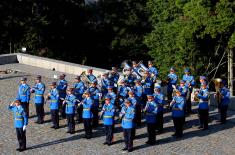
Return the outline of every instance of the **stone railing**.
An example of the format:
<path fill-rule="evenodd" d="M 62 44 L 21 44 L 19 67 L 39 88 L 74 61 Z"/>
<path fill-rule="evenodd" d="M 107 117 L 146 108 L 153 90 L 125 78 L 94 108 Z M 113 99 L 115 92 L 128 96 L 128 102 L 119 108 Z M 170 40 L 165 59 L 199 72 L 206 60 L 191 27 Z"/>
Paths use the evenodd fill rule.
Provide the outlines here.
<path fill-rule="evenodd" d="M 47 58 L 25 54 L 19 53 L 16 53 L 12 54 L 8 54 L 0 55 L 0 64 L 18 63 L 41 68 L 52 70 L 54 69 L 56 71 L 65 73 L 70 74 L 77 75 L 81 74 L 81 72 L 85 71 L 90 68 L 93 69 L 93 72 L 96 76 L 101 74 L 107 70 L 103 69 L 102 69 L 94 67 L 76 64 L 63 61 L 56 60 Z"/>

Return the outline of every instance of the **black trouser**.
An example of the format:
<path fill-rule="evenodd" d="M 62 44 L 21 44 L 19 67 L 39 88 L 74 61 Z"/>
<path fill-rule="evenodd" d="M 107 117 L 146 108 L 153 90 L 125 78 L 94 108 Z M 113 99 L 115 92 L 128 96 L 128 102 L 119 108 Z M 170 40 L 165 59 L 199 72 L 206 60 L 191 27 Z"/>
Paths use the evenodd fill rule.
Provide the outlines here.
<path fill-rule="evenodd" d="M 164 131 L 163 130 L 163 111 L 159 112 L 158 112 L 156 116 L 156 123 L 157 121 L 156 125 L 156 129 L 160 132 Z"/>
<path fill-rule="evenodd" d="M 156 130 L 155 132 L 156 125 L 151 123 L 148 123 L 147 126 L 148 138 L 148 142 L 153 143 L 156 141 Z"/>
<path fill-rule="evenodd" d="M 135 111 L 136 109 L 135 122 L 138 127 L 139 126 L 141 125 L 141 106 L 139 102 L 137 105 L 136 103 Z"/>
<path fill-rule="evenodd" d="M 21 104 L 27 116 L 28 118 L 29 116 L 29 103 L 27 102 L 21 102 Z"/>
<path fill-rule="evenodd" d="M 168 103 L 170 103 L 172 99 L 172 96 L 173 90 L 167 90 L 167 95 Z"/>
<path fill-rule="evenodd" d="M 63 100 L 60 100 L 59 103 L 60 111 L 60 115 L 62 118 L 66 118 L 66 115 L 65 110 L 66 106 L 67 105 L 63 104 Z"/>
<path fill-rule="evenodd" d="M 104 125 L 105 127 L 106 141 L 109 145 L 112 141 L 113 137 L 114 125 Z"/>
<path fill-rule="evenodd" d="M 84 127 L 85 131 L 85 135 L 86 137 L 90 137 L 92 133 L 92 124 L 91 126 L 92 122 L 92 118 L 83 118 Z"/>
<path fill-rule="evenodd" d="M 186 113 L 188 114 L 192 113 L 192 109 L 191 106 L 192 108 L 191 101 L 191 92 L 189 98 L 186 98 Z"/>
<path fill-rule="evenodd" d="M 82 105 L 81 105 L 77 107 L 77 119 L 78 123 L 82 123 L 83 119 L 82 120 L 83 107 Z"/>
<path fill-rule="evenodd" d="M 183 131 L 184 117 L 173 117 L 173 119 L 175 130 L 175 134 L 177 137 L 181 137 L 183 135 Z"/>
<path fill-rule="evenodd" d="M 199 118 L 200 124 L 200 126 L 204 128 L 205 129 L 209 128 L 208 127 L 209 112 L 209 109 L 198 109 Z"/>
<path fill-rule="evenodd" d="M 93 114 L 92 123 L 92 127 L 97 127 L 99 122 L 98 109 L 98 107 L 94 107 L 91 109 Z"/>
<path fill-rule="evenodd" d="M 57 128 L 59 127 L 59 110 L 51 110 L 51 116 L 52 122 L 54 127 Z"/>
<path fill-rule="evenodd" d="M 128 149 L 132 149 L 133 147 L 133 129 L 123 129 L 124 133 L 124 135 L 125 147 Z"/>
<path fill-rule="evenodd" d="M 35 103 L 36 113 L 38 118 L 37 121 L 39 122 L 43 122 L 44 120 L 44 105 L 42 102 L 41 104 Z"/>
<path fill-rule="evenodd" d="M 18 139 L 19 144 L 19 148 L 22 149 L 26 149 L 26 131 L 23 131 L 23 128 L 16 128 L 17 139 Z"/>
<path fill-rule="evenodd" d="M 66 114 L 67 116 L 68 129 L 68 133 L 69 132 L 71 133 L 75 131 L 75 127 L 74 114 Z"/>
<path fill-rule="evenodd" d="M 221 117 L 220 116 L 221 123 L 225 123 L 226 121 L 227 113 L 228 105 L 220 105 L 219 108 L 219 110 Z"/>

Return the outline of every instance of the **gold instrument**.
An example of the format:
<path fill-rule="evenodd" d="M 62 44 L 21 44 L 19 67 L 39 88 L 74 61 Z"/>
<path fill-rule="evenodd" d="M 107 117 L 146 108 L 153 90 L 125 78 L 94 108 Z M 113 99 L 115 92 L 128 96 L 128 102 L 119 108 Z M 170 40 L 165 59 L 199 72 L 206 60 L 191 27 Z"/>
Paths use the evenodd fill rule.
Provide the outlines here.
<path fill-rule="evenodd" d="M 88 86 L 90 86 L 88 85 L 92 83 L 88 77 L 87 76 L 84 70 L 80 75 L 81 79 L 87 87 Z"/>
<path fill-rule="evenodd" d="M 220 91 L 222 80 L 221 78 L 215 78 L 213 81 L 215 86 L 216 94 L 216 99 L 218 106 L 221 102 L 221 96 Z"/>

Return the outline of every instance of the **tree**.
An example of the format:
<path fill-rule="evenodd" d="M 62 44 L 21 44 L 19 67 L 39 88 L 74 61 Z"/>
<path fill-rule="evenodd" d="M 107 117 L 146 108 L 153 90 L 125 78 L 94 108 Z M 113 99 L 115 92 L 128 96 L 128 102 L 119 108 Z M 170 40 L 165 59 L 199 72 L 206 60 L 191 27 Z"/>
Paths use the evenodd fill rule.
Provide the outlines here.
<path fill-rule="evenodd" d="M 179 71 L 182 71 L 184 67 L 188 66 L 193 69 L 195 73 L 199 75 L 203 74 L 207 75 L 210 70 L 217 66 L 220 59 L 227 50 L 234 47 L 233 36 L 235 26 L 234 10 L 235 2 L 228 0 L 215 1 L 205 0 L 175 0 L 148 0 L 148 7 L 151 11 L 151 19 L 153 26 L 152 32 L 146 36 L 145 41 L 146 45 L 150 48 L 150 54 L 155 60 L 156 65 L 158 65 L 163 72 L 166 73 L 169 67 L 173 65 L 177 67 Z M 226 73 L 220 70 L 219 74 Z"/>

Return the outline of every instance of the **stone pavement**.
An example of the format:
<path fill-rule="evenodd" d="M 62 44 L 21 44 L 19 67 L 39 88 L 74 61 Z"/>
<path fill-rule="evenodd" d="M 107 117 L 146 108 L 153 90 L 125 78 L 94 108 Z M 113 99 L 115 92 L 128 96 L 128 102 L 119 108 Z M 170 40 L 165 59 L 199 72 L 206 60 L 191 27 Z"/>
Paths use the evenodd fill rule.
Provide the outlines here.
<path fill-rule="evenodd" d="M 45 105 L 45 110 L 46 114 L 45 119 L 46 123 L 40 125 L 34 123 L 35 119 L 35 109 L 33 103 L 30 104 L 30 115 L 29 124 L 27 128 L 27 144 L 28 150 L 22 153 L 15 152 L 17 145 L 15 130 L 13 127 L 12 113 L 7 110 L 8 104 L 15 98 L 20 77 L 24 75 L 28 77 L 30 86 L 33 86 L 33 76 L 26 73 L 16 73 L 18 74 L 6 75 L 0 81 L 0 154 L 10 154 L 8 155 L 17 154 L 56 154 L 60 155 L 68 154 L 72 155 L 89 154 L 105 155 L 112 154 L 127 154 L 127 152 L 121 150 L 124 144 L 123 140 L 122 131 L 119 124 L 115 126 L 114 145 L 109 147 L 102 144 L 105 138 L 104 133 L 104 129 L 102 125 L 93 131 L 95 137 L 89 140 L 81 138 L 84 135 L 83 124 L 76 124 L 76 133 L 72 135 L 66 133 L 67 126 L 65 120 L 60 120 L 61 129 L 55 130 L 50 128 L 51 125 L 48 105 Z M 189 117 L 187 117 L 185 127 L 183 139 L 175 139 L 171 136 L 174 130 L 172 120 L 169 113 L 164 113 L 164 133 L 157 136 L 158 143 L 154 146 L 150 146 L 145 144 L 147 140 L 147 134 L 145 125 L 144 125 L 136 131 L 137 136 L 134 142 L 134 150 L 131 154 L 154 155 L 158 154 L 169 155 L 179 155 L 183 154 L 188 155 L 235 155 L 235 120 L 234 111 L 229 111 L 229 116 L 227 124 L 223 125 L 218 124 L 216 121 L 218 117 L 217 109 L 211 108 L 209 130 L 205 131 L 197 130 L 198 122 L 197 114 L 194 114 Z M 43 77 L 43 81 L 48 85 L 53 79 Z"/>

